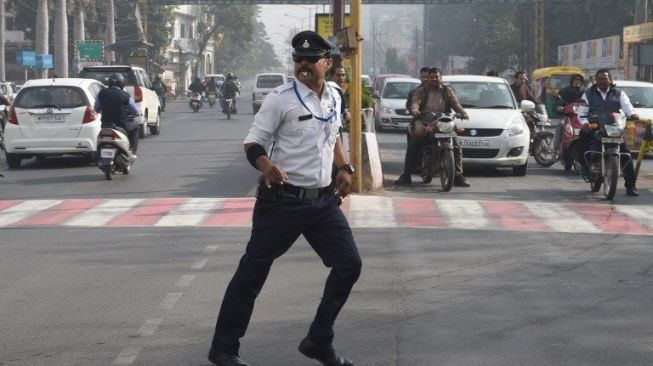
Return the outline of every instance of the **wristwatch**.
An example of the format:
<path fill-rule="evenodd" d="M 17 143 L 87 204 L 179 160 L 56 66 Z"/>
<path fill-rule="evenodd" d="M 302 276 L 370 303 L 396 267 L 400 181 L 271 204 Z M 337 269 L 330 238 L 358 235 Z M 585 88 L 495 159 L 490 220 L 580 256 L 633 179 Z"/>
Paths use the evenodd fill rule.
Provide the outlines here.
<path fill-rule="evenodd" d="M 355 173 L 355 169 L 353 165 L 351 163 L 347 163 L 343 165 L 337 170 L 343 170 L 347 172 L 348 173 L 353 175 Z"/>

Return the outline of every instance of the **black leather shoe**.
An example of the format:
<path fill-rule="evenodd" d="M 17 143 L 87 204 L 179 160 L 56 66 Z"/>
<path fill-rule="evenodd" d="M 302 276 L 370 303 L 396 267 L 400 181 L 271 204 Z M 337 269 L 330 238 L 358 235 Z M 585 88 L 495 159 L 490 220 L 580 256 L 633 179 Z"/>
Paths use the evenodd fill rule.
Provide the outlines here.
<path fill-rule="evenodd" d="M 332 345 L 319 345 L 306 337 L 301 342 L 298 348 L 299 352 L 306 356 L 306 357 L 314 359 L 318 361 L 324 366 L 354 366 L 353 362 L 337 355 Z"/>
<path fill-rule="evenodd" d="M 629 196 L 639 196 L 639 195 L 638 191 L 636 187 L 627 187 L 626 190 L 626 194 Z"/>
<path fill-rule="evenodd" d="M 461 175 L 456 175 L 454 178 L 453 185 L 457 187 L 470 187 L 470 185 L 464 176 L 460 174 Z"/>
<path fill-rule="evenodd" d="M 211 349 L 208 356 L 208 360 L 214 364 L 220 366 L 250 366 L 239 357 L 235 355 L 229 355 L 225 353 L 219 352 L 215 352 Z"/>
<path fill-rule="evenodd" d="M 403 174 L 395 181 L 395 185 L 411 185 L 412 183 L 411 177 L 404 174 Z"/>

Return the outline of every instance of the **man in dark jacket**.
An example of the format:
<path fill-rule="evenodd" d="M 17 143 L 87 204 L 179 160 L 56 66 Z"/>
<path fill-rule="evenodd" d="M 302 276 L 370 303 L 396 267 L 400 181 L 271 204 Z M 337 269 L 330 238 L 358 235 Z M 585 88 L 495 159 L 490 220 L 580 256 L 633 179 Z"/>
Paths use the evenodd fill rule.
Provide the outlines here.
<path fill-rule="evenodd" d="M 129 140 L 132 153 L 136 153 L 138 145 L 139 126 L 128 124 L 128 112 L 135 116 L 140 116 L 141 114 L 136 105 L 134 99 L 130 94 L 123 90 L 124 86 L 124 77 L 119 72 L 110 76 L 108 82 L 109 87 L 100 91 L 95 101 L 94 108 L 97 112 L 102 114 L 101 121 L 103 128 L 113 128 L 114 126 L 124 130 Z"/>
<path fill-rule="evenodd" d="M 527 100 L 531 101 L 535 103 L 535 100 L 527 84 L 527 79 L 524 71 L 520 70 L 515 73 L 515 81 L 510 86 L 516 98 L 518 105 L 523 100 Z"/>

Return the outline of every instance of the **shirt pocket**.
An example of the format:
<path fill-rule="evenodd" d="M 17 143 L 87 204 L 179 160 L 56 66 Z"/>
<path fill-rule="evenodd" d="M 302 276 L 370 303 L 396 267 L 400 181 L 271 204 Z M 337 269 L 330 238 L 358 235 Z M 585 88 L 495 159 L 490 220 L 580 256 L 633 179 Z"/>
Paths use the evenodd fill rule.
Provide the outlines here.
<path fill-rule="evenodd" d="M 284 122 L 280 129 L 280 132 L 287 136 L 301 136 L 308 135 L 314 133 L 315 127 L 315 123 L 313 118 L 305 120 L 299 120 L 299 118 L 295 118 Z"/>

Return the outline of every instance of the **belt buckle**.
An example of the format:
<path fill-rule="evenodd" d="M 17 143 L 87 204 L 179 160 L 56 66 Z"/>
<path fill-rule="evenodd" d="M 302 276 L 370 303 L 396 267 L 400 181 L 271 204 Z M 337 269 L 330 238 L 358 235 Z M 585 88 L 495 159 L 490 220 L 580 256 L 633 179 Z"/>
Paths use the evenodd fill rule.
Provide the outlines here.
<path fill-rule="evenodd" d="M 311 200 L 316 198 L 319 196 L 320 190 L 318 189 L 305 189 L 303 192 L 303 199 L 307 199 Z"/>

